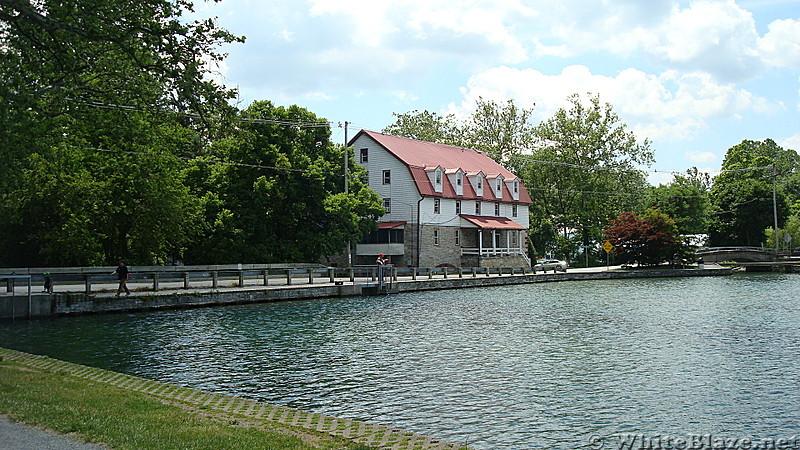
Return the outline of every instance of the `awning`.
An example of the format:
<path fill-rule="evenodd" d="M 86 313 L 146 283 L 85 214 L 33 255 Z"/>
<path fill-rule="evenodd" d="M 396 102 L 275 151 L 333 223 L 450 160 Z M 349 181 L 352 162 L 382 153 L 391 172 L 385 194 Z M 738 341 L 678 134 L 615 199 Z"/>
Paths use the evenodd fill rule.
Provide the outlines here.
<path fill-rule="evenodd" d="M 391 229 L 401 227 L 407 224 L 408 223 L 404 221 L 400 221 L 398 222 L 386 222 L 378 223 L 378 229 Z"/>
<path fill-rule="evenodd" d="M 479 228 L 488 229 L 522 230 L 525 230 L 526 228 L 510 219 L 504 217 L 484 216 L 460 215 L 460 217 L 475 225 Z"/>

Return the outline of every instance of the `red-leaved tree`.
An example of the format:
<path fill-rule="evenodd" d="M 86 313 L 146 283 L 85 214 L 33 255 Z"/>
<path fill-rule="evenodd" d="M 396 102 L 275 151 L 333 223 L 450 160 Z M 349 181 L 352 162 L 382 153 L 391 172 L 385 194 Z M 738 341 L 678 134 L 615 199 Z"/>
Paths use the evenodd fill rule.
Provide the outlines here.
<path fill-rule="evenodd" d="M 641 265 L 655 265 L 672 259 L 680 249 L 680 237 L 675 222 L 672 218 L 656 209 L 649 209 L 641 217 L 631 212 L 622 213 L 611 222 L 611 226 L 604 231 L 606 238 L 615 246 L 614 252 L 622 263 L 637 263 Z"/>

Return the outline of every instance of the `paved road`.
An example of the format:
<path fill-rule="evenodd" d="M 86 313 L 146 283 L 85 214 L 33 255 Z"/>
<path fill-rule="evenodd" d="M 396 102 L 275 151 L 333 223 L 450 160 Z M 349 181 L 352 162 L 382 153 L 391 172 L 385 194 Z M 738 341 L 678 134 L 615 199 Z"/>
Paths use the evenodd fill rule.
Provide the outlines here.
<path fill-rule="evenodd" d="M 108 449 L 108 447 L 95 444 L 84 443 L 56 433 L 51 431 L 42 429 L 32 426 L 11 421 L 3 415 L 0 415 L 0 449 L 9 450 L 97 450 Z"/>

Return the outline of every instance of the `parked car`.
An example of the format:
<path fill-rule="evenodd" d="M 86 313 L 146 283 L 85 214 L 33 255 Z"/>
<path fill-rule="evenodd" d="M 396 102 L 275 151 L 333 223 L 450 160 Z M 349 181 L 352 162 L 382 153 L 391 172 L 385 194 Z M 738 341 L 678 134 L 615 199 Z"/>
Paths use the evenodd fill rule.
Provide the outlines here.
<path fill-rule="evenodd" d="M 545 272 L 552 269 L 554 273 L 558 271 L 566 272 L 568 265 L 566 261 L 545 259 L 541 259 L 543 260 L 538 260 L 534 267 L 535 272 L 540 270 Z"/>

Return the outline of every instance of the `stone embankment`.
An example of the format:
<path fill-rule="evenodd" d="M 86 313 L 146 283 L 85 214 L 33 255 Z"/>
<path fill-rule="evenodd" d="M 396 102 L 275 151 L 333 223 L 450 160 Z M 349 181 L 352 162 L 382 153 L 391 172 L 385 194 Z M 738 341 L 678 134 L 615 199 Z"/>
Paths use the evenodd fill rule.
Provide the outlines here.
<path fill-rule="evenodd" d="M 370 447 L 396 449 L 458 449 L 462 446 L 416 433 L 376 424 L 336 417 L 230 396 L 210 393 L 92 367 L 75 364 L 43 356 L 34 355 L 0 347 L 0 360 L 11 361 L 23 367 L 58 373 L 66 377 L 75 377 L 146 394 L 168 404 L 179 405 L 191 410 L 202 410 L 204 414 L 219 416 L 221 422 L 232 418 L 260 422 L 271 422 L 341 437 Z"/>
<path fill-rule="evenodd" d="M 404 275 L 402 271 L 387 270 L 384 283 L 378 283 L 375 270 L 360 278 L 351 274 L 338 279 L 330 270 L 316 278 L 313 272 L 302 268 L 301 282 L 289 272 L 287 276 L 281 277 L 282 285 L 262 274 L 247 278 L 243 272 L 232 276 L 231 283 L 225 284 L 215 277 L 208 283 L 160 282 L 150 274 L 143 274 L 143 278 L 150 280 L 146 285 L 131 283 L 132 296 L 116 297 L 116 284 L 109 280 L 94 284 L 93 290 L 85 289 L 79 284 L 74 285 L 71 292 L 64 286 L 59 286 L 53 294 L 29 291 L 24 287 L 15 286 L 5 292 L 0 292 L 0 319 L 16 319 L 79 314 L 120 312 L 183 308 L 333 297 L 383 294 L 441 289 L 469 288 L 532 283 L 592 280 L 730 275 L 732 269 L 715 266 L 691 269 L 609 270 L 603 267 L 592 270 L 570 270 L 564 273 L 532 273 L 528 270 L 516 269 L 452 271 L 444 270 L 415 270 Z"/>

